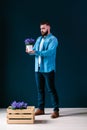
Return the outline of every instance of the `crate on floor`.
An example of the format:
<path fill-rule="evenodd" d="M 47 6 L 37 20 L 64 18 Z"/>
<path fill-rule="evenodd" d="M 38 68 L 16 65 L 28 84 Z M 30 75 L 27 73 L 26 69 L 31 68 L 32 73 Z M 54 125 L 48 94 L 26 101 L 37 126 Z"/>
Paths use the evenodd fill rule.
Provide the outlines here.
<path fill-rule="evenodd" d="M 29 124 L 34 123 L 35 117 L 34 113 L 35 109 L 35 107 L 33 106 L 29 106 L 25 109 L 14 109 L 16 110 L 11 109 L 10 105 L 7 109 L 7 123 L 10 124 L 27 124 L 28 123 Z"/>

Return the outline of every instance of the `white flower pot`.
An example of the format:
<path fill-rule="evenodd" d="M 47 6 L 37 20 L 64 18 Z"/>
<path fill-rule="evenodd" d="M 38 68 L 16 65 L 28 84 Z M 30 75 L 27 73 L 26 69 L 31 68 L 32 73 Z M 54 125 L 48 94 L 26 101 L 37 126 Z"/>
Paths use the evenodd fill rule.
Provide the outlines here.
<path fill-rule="evenodd" d="M 32 51 L 33 47 L 33 45 L 26 45 L 26 49 L 29 51 Z"/>

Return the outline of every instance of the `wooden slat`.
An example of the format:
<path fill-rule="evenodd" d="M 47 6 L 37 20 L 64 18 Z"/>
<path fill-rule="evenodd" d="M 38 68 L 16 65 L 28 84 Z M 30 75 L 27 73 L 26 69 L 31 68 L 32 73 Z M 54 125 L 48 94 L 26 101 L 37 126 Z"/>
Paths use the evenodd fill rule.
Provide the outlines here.
<path fill-rule="evenodd" d="M 15 109 L 15 110 L 7 108 L 7 113 L 30 113 L 34 112 L 34 109 L 36 108 L 32 107 L 27 107 L 27 109 Z"/>
<path fill-rule="evenodd" d="M 10 124 L 27 124 L 34 123 L 34 120 L 9 120 L 8 118 L 7 123 Z"/>
<path fill-rule="evenodd" d="M 7 118 L 33 118 L 33 115 L 18 115 L 14 114 L 16 115 L 7 115 Z"/>

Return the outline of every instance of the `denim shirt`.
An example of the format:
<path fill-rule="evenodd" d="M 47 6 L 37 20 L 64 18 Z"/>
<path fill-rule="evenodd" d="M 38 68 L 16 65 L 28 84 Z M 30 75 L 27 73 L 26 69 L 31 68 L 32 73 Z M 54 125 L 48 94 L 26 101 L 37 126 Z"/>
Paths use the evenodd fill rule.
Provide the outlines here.
<path fill-rule="evenodd" d="M 55 62 L 56 58 L 56 50 L 58 45 L 58 41 L 56 37 L 50 33 L 51 34 L 48 34 L 45 38 L 43 45 L 43 47 L 42 51 L 39 51 L 39 47 L 42 37 L 43 36 L 38 37 L 33 48 L 34 51 L 35 49 L 35 55 L 34 53 L 35 57 L 35 72 L 39 72 L 37 71 L 41 72 L 45 72 L 45 73 L 49 72 L 53 70 L 55 71 L 56 69 L 56 60 Z M 38 70 L 38 57 L 41 56 L 41 61 L 40 70 Z"/>

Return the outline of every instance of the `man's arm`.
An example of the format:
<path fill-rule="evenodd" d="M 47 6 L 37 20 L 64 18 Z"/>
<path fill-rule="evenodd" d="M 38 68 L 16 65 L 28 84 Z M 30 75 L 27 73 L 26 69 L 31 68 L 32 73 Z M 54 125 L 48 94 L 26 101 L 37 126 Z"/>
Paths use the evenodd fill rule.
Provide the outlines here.
<path fill-rule="evenodd" d="M 36 51 L 35 49 L 35 45 L 32 51 L 26 51 L 27 53 L 31 55 L 44 56 L 52 56 L 55 52 L 58 45 L 58 41 L 55 37 L 50 43 L 48 47 L 48 50 Z"/>
<path fill-rule="evenodd" d="M 48 50 L 39 51 L 35 51 L 35 50 L 28 52 L 31 54 L 37 55 L 40 56 L 52 56 L 55 52 L 58 45 L 58 43 L 57 39 L 53 39 L 49 45 L 48 48 Z"/>

